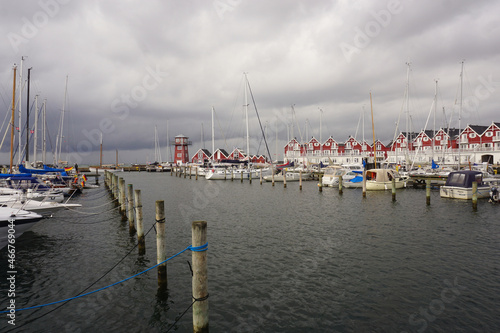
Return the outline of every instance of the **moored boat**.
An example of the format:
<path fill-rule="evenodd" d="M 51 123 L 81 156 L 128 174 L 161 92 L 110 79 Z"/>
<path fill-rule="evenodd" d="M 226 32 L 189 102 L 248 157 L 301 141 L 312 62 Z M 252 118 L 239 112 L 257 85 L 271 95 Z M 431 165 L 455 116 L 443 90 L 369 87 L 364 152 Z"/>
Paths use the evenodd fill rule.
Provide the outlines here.
<path fill-rule="evenodd" d="M 458 171 L 450 172 L 446 182 L 440 189 L 440 196 L 443 198 L 453 198 L 458 199 L 471 200 L 473 195 L 473 182 L 477 182 L 477 198 L 486 198 L 490 196 L 490 186 L 483 184 L 483 175 L 481 171 L 467 170 Z"/>
<path fill-rule="evenodd" d="M 14 234 L 16 239 L 23 233 L 31 228 L 32 226 L 43 218 L 42 215 L 32 212 L 24 210 L 14 209 L 8 207 L 4 207 L 0 206 L 0 250 L 8 244 L 8 240 L 9 234 Z"/>
<path fill-rule="evenodd" d="M 392 189 L 392 183 L 394 178 L 395 182 L 396 189 L 398 189 L 405 187 L 405 182 L 404 177 L 400 176 L 398 172 L 392 169 L 371 169 L 366 172 L 366 190 L 387 190 Z"/>

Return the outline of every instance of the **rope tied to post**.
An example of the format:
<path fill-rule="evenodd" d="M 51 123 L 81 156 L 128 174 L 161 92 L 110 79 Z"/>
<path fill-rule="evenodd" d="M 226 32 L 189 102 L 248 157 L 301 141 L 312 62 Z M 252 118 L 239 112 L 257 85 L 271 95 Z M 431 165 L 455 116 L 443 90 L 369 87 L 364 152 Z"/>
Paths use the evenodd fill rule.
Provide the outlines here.
<path fill-rule="evenodd" d="M 157 220 L 159 219 L 154 220 L 158 223 L 165 223 L 166 220 L 165 217 L 164 218 Z"/>
<path fill-rule="evenodd" d="M 195 252 L 200 252 L 207 251 L 208 249 L 208 242 L 203 245 L 195 247 L 191 245 L 188 246 L 188 249 Z"/>

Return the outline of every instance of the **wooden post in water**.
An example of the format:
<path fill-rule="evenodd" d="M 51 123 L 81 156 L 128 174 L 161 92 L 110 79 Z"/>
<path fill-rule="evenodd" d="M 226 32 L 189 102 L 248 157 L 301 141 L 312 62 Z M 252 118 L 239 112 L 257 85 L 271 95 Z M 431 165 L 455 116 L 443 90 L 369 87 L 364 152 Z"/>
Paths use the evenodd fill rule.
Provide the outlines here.
<path fill-rule="evenodd" d="M 275 181 L 274 177 L 275 173 L 274 172 L 274 168 L 272 171 L 272 186 L 275 186 Z"/>
<path fill-rule="evenodd" d="M 198 180 L 198 172 L 199 168 L 197 165 L 195 168 L 195 180 Z"/>
<path fill-rule="evenodd" d="M 262 169 L 260 169 L 260 185 L 262 185 L 263 181 L 262 173 Z"/>
<path fill-rule="evenodd" d="M 473 211 L 477 211 L 477 199 L 478 199 L 477 195 L 478 189 L 478 185 L 477 181 L 473 181 L 472 184 L 472 203 Z"/>
<path fill-rule="evenodd" d="M 363 174 L 362 187 L 362 197 L 365 198 L 366 198 L 366 170 L 363 170 Z"/>
<path fill-rule="evenodd" d="M 189 179 L 192 179 L 192 166 L 189 166 Z"/>
<path fill-rule="evenodd" d="M 241 183 L 243 182 L 243 171 L 242 169 L 240 173 Z"/>
<path fill-rule="evenodd" d="M 174 167 L 172 166 L 171 165 L 170 173 L 171 177 L 173 175 L 173 171 Z"/>
<path fill-rule="evenodd" d="M 251 185 L 252 181 L 252 172 L 253 171 L 249 170 L 249 182 Z"/>
<path fill-rule="evenodd" d="M 126 215 L 126 196 L 125 181 L 124 179 L 120 177 L 119 182 L 119 187 L 120 193 L 119 191 L 120 201 L 119 199 L 120 205 L 120 210 L 124 218 Z"/>
<path fill-rule="evenodd" d="M 184 166 L 184 178 L 186 178 L 187 172 L 187 166 Z"/>
<path fill-rule="evenodd" d="M 283 174 L 283 178 L 284 188 L 288 187 L 287 186 L 286 179 L 286 172 L 284 169 Z"/>
<path fill-rule="evenodd" d="M 136 190 L 135 189 L 134 194 L 135 216 L 137 228 L 137 232 L 138 244 L 139 254 L 141 255 L 145 254 L 145 240 L 143 226 L 142 206 L 141 195 L 141 190 Z"/>
<path fill-rule="evenodd" d="M 299 173 L 299 190 L 302 190 L 302 170 L 300 170 Z"/>
<path fill-rule="evenodd" d="M 319 174 L 318 181 L 318 186 L 319 192 L 322 192 L 322 182 L 323 174 Z"/>
<path fill-rule="evenodd" d="M 339 195 L 342 195 L 343 193 L 343 180 L 342 175 L 339 175 L 339 183 L 338 185 Z"/>
<path fill-rule="evenodd" d="M 166 286 L 167 282 L 167 269 L 166 262 L 161 263 L 167 259 L 166 254 L 165 228 L 165 215 L 164 200 L 157 200 L 155 205 L 156 209 L 156 215 L 157 247 L 157 264 L 162 264 L 158 266 L 158 283 L 160 287 Z"/>
<path fill-rule="evenodd" d="M 426 205 L 430 205 L 431 201 L 431 181 L 430 179 L 426 179 Z"/>
<path fill-rule="evenodd" d="M 127 214 L 129 223 L 129 232 L 130 234 L 134 234 L 135 230 L 134 221 L 134 213 L 133 186 L 132 184 L 128 184 L 127 188 L 128 210 Z"/>
<path fill-rule="evenodd" d="M 207 267 L 207 251 L 192 251 L 192 268 L 193 272 L 192 281 L 192 294 L 194 299 L 193 310 L 193 333 L 202 333 L 209 332 L 208 280 Z M 198 247 L 207 244 L 207 221 L 192 221 L 192 247 Z"/>
<path fill-rule="evenodd" d="M 396 186 L 395 179 L 396 178 L 392 177 L 392 201 L 395 202 L 396 200 Z"/>

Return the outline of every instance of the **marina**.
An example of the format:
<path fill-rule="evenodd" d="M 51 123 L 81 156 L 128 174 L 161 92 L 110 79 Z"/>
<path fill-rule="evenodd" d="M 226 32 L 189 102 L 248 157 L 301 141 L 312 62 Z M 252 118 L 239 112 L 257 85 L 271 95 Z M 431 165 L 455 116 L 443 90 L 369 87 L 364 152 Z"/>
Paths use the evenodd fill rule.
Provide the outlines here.
<path fill-rule="evenodd" d="M 478 201 L 478 209 L 474 212 L 469 201 L 440 198 L 438 190 L 432 189 L 430 205 L 426 204 L 426 191 L 410 187 L 397 190 L 397 200 L 392 202 L 390 191 L 368 191 L 364 199 L 360 189 L 345 190 L 341 196 L 335 189 L 327 188 L 320 192 L 316 181 L 304 182 L 301 191 L 296 183 L 287 187 L 272 185 L 266 182 L 215 181 L 166 173 L 118 172 L 114 174 L 141 191 L 145 239 L 144 255 L 137 252 L 137 237 L 129 232 L 129 226 L 101 179 L 99 188 L 84 191 L 72 202 L 83 205 L 80 209 L 59 211 L 53 218 L 41 221 L 16 241 L 17 282 L 16 305 L 21 308 L 54 302 L 109 285 L 156 265 L 155 200 L 165 200 L 166 256 L 174 255 L 191 243 L 191 221 L 206 220 L 208 227 L 208 294 L 210 327 L 212 331 L 243 332 L 364 331 L 376 332 L 459 331 L 465 327 L 471 331 L 493 332 L 500 324 L 495 308 L 498 303 L 499 236 L 498 206 L 483 199 Z M 163 332 L 169 329 L 180 332 L 193 331 L 191 311 L 180 317 L 192 302 L 189 256 L 183 254 L 167 263 L 167 290 L 159 288 L 157 273 L 150 272 L 103 291 L 60 304 L 17 312 L 18 332 L 77 331 L 132 331 Z M 2 290 L 7 287 L 5 272 L 0 275 Z M 6 262 L 8 253 L 2 248 L 0 255 L 2 262 Z M 7 295 L 1 295 L 0 304 L 5 305 Z"/>

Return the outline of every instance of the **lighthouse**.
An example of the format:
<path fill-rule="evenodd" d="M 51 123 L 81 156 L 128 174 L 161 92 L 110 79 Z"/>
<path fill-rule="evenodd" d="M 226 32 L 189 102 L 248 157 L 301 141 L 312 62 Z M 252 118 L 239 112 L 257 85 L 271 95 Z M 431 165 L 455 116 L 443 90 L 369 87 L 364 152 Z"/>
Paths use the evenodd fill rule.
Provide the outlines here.
<path fill-rule="evenodd" d="M 175 145 L 174 163 L 178 165 L 185 164 L 188 162 L 189 158 L 188 149 L 188 145 L 191 145 L 191 143 L 186 136 L 182 135 L 177 135 L 175 138 L 174 147 Z"/>

